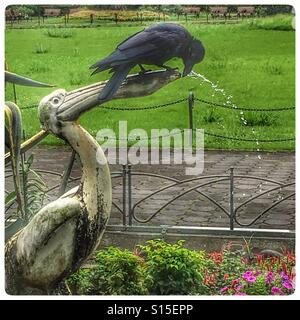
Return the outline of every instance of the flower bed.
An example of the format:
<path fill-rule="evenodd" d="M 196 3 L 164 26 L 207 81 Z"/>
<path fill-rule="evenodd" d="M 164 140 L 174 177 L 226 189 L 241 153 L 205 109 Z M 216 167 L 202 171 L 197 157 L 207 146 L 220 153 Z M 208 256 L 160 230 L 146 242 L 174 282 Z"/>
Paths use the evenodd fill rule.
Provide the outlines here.
<path fill-rule="evenodd" d="M 93 15 L 97 18 L 104 20 L 106 19 L 110 20 L 114 20 L 117 15 L 118 21 L 132 21 L 139 20 L 142 15 L 143 20 L 154 20 L 159 18 L 160 14 L 156 12 L 147 10 L 140 11 L 130 10 L 80 10 L 80 11 L 70 14 L 70 18 L 89 19 L 91 14 Z M 167 15 L 165 15 L 165 19 L 166 18 L 170 17 Z"/>
<path fill-rule="evenodd" d="M 264 295 L 288 295 L 294 293 L 295 279 L 295 254 L 286 250 L 283 254 L 271 251 L 263 254 L 254 254 L 249 250 L 249 246 L 236 250 L 228 243 L 221 252 L 208 253 L 204 251 L 190 250 L 184 247 L 184 241 L 180 241 L 175 244 L 170 244 L 160 240 L 150 240 L 145 245 L 137 246 L 133 252 L 112 247 L 100 251 L 96 254 L 92 265 L 81 269 L 70 277 L 66 282 L 72 294 L 115 295 L 138 295 L 142 294 L 161 295 Z"/>

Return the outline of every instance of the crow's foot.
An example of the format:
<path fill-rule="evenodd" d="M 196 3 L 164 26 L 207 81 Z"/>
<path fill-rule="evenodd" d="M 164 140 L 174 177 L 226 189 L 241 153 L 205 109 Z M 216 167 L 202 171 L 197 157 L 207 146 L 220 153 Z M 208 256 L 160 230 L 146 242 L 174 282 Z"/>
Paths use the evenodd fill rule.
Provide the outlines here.
<path fill-rule="evenodd" d="M 139 75 L 142 75 L 148 72 L 153 71 L 151 69 L 147 70 L 140 64 L 139 65 L 140 69 L 141 69 L 139 73 Z"/>
<path fill-rule="evenodd" d="M 161 65 L 158 67 L 161 67 L 167 70 L 168 71 L 172 71 L 180 69 L 177 67 L 173 68 L 165 65 Z"/>

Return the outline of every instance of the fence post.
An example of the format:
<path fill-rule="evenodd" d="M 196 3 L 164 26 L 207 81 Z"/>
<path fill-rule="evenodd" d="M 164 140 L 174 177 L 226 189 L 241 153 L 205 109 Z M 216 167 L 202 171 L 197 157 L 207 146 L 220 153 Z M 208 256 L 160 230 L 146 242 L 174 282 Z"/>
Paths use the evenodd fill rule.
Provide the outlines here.
<path fill-rule="evenodd" d="M 230 169 L 230 192 L 229 197 L 230 215 L 230 230 L 234 230 L 234 169 L 232 166 Z"/>
<path fill-rule="evenodd" d="M 123 226 L 125 226 L 127 225 L 127 221 L 126 217 L 127 213 L 126 202 L 126 182 L 127 170 L 126 165 L 122 165 L 122 179 L 123 199 Z"/>
<path fill-rule="evenodd" d="M 127 166 L 128 184 L 128 210 L 129 218 L 128 223 L 129 221 L 129 226 L 132 226 L 132 212 L 131 208 L 132 196 L 132 188 L 131 171 L 131 164 L 128 164 Z"/>
<path fill-rule="evenodd" d="M 189 128 L 191 132 L 190 135 L 190 142 L 192 146 L 193 144 L 193 112 L 194 100 L 194 96 L 193 92 L 190 92 L 189 95 L 188 100 L 189 116 Z"/>

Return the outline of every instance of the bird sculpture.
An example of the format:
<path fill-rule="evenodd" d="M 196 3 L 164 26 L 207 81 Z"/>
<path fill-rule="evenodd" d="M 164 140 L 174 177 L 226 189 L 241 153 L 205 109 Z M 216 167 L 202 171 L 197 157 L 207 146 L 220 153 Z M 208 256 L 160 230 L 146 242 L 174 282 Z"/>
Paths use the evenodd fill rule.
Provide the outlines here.
<path fill-rule="evenodd" d="M 30 222 L 6 243 L 5 254 L 6 291 L 11 294 L 32 294 L 32 288 L 42 293 L 50 293 L 61 280 L 77 270 L 99 244 L 109 218 L 112 200 L 110 171 L 104 153 L 97 142 L 78 122 L 79 116 L 99 104 L 98 98 L 99 92 L 105 88 L 107 82 L 101 82 L 69 92 L 59 89 L 43 98 L 39 105 L 38 111 L 43 130 L 67 141 L 79 156 L 82 167 L 82 176 L 79 186 L 68 191 L 56 200 L 46 205 L 32 218 Z M 142 75 L 133 75 L 128 77 L 114 98 L 125 98 L 149 95 L 170 82 L 180 78 L 180 73 L 175 70 L 166 70 L 146 73 Z"/>
<path fill-rule="evenodd" d="M 90 68 L 94 69 L 93 74 L 109 69 L 113 75 L 100 95 L 98 100 L 104 100 L 108 99 L 114 95 L 129 72 L 134 66 L 139 65 L 144 73 L 145 70 L 142 64 L 150 65 L 154 65 L 168 69 L 170 68 L 163 64 L 174 57 L 182 58 L 185 67 L 182 76 L 186 76 L 191 72 L 194 65 L 202 61 L 205 54 L 205 50 L 201 42 L 193 37 L 183 26 L 177 24 L 167 23 L 161 23 L 145 29 L 131 36 L 118 45 L 115 51 L 105 58 L 93 64 Z"/>

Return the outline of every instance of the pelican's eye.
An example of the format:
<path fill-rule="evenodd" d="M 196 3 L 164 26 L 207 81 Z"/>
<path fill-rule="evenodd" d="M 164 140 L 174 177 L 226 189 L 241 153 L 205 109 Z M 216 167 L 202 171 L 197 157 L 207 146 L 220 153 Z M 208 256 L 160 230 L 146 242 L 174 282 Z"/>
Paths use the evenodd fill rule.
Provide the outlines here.
<path fill-rule="evenodd" d="M 52 102 L 54 102 L 52 103 L 56 105 L 59 104 L 60 100 L 60 99 L 56 97 L 54 98 L 53 98 Z"/>
<path fill-rule="evenodd" d="M 52 98 L 51 102 L 53 106 L 58 106 L 62 103 L 63 99 L 64 98 L 60 96 L 56 96 Z"/>

